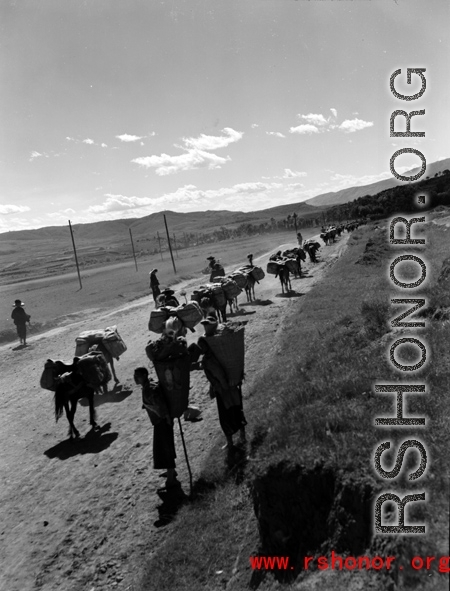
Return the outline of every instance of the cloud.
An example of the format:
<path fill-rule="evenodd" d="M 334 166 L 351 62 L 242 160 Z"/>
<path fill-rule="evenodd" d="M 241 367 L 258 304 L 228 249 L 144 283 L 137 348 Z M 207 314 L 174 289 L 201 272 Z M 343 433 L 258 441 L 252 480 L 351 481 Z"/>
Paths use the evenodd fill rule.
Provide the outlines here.
<path fill-rule="evenodd" d="M 202 133 L 199 138 L 183 138 L 184 145 L 188 148 L 199 150 L 215 150 L 221 148 L 226 147 L 231 143 L 237 142 L 243 137 L 243 133 L 239 132 L 227 127 L 222 130 L 222 133 L 227 134 L 224 136 L 209 136 Z"/>
<path fill-rule="evenodd" d="M 103 143 L 101 145 L 102 148 L 107 148 L 108 147 L 107 144 Z"/>
<path fill-rule="evenodd" d="M 323 126 L 327 125 L 328 121 L 322 114 L 313 114 L 311 113 L 307 115 L 301 115 L 301 118 L 305 120 L 308 124 L 315 126 Z"/>
<path fill-rule="evenodd" d="M 32 151 L 30 155 L 29 161 L 31 162 L 32 161 L 37 158 L 45 156 L 48 157 L 47 155 L 43 154 L 40 153 L 36 151 Z"/>
<path fill-rule="evenodd" d="M 321 114 L 317 114 L 311 113 L 307 115 L 298 115 L 298 118 L 306 121 L 307 123 L 294 127 L 290 127 L 290 133 L 307 134 L 315 134 L 338 129 L 346 133 L 352 133 L 373 126 L 373 122 L 370 122 L 359 119 L 345 120 L 340 124 L 336 124 L 335 120 L 337 116 L 337 110 L 331 107 L 332 116 L 326 118 Z"/>
<path fill-rule="evenodd" d="M 300 183 L 290 183 L 286 186 L 290 189 L 294 189 L 303 188 L 304 186 L 304 184 Z"/>
<path fill-rule="evenodd" d="M 276 137 L 285 138 L 286 136 L 280 132 L 266 132 L 267 135 L 276 136 Z"/>
<path fill-rule="evenodd" d="M 284 169 L 284 174 L 282 178 L 295 178 L 308 176 L 306 172 L 302 172 L 292 171 L 291 169 L 287 168 Z"/>
<path fill-rule="evenodd" d="M 92 139 L 88 138 L 83 140 L 82 139 L 82 143 L 88 144 L 89 145 L 93 145 L 95 143 Z"/>
<path fill-rule="evenodd" d="M 178 172 L 202 168 L 212 169 L 221 167 L 221 165 L 231 160 L 229 156 L 225 157 L 221 157 L 209 152 L 227 146 L 231 143 L 239 141 L 242 137 L 244 133 L 236 131 L 231 128 L 224 128 L 222 131 L 226 136 L 209 136 L 202 134 L 197 138 L 183 138 L 184 146 L 175 145 L 176 148 L 187 151 L 186 153 L 175 156 L 171 156 L 167 154 L 155 155 L 133 159 L 132 162 L 147 168 L 155 168 L 158 175 L 163 176 L 176 173 Z"/>
<path fill-rule="evenodd" d="M 0 214 L 7 215 L 11 214 L 12 213 L 22 213 L 30 210 L 31 209 L 27 206 L 16 205 L 8 204 L 3 204 L 5 205 L 0 204 Z"/>
<path fill-rule="evenodd" d="M 135 209 L 152 204 L 152 199 L 147 197 L 139 198 L 141 197 L 129 197 L 122 195 L 106 194 L 107 199 L 103 204 L 90 206 L 87 211 L 94 213 L 102 213 L 116 211 L 122 211 L 128 209 Z"/>
<path fill-rule="evenodd" d="M 308 135 L 319 133 L 319 129 L 316 126 L 308 124 L 304 124 L 296 127 L 292 127 L 289 129 L 290 133 L 306 134 L 310 134 Z"/>
<path fill-rule="evenodd" d="M 251 124 L 251 128 L 254 129 L 259 127 L 259 124 L 253 123 L 255 124 Z"/>
<path fill-rule="evenodd" d="M 140 136 L 127 134 L 123 134 L 121 135 L 116 135 L 115 137 L 123 142 L 127 142 L 125 143 L 131 142 L 135 142 L 139 140 L 143 139 L 144 136 Z"/>
<path fill-rule="evenodd" d="M 181 155 L 175 156 L 170 156 L 166 154 L 161 154 L 161 156 L 154 156 L 135 158 L 131 161 L 147 168 L 155 168 L 158 175 L 163 176 L 176 173 L 178 172 L 202 168 L 212 169 L 219 168 L 225 163 L 231 159 L 229 157 L 223 158 L 205 151 L 196 149 L 192 149 Z"/>
<path fill-rule="evenodd" d="M 374 125 L 373 122 L 364 121 L 356 118 L 352 120 L 346 120 L 337 127 L 346 133 L 352 133 Z"/>

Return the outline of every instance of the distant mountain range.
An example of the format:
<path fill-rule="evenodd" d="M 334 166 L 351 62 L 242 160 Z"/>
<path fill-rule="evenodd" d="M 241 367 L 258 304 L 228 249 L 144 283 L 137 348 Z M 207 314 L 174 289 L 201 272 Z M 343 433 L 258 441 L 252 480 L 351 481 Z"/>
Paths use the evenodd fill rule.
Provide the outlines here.
<path fill-rule="evenodd" d="M 304 202 L 309 205 L 327 207 L 346 203 L 352 201 L 360 197 L 375 195 L 380 192 L 405 183 L 399 181 L 392 176 L 391 178 L 367 185 L 358 186 L 352 187 L 335 192 L 324 193 Z M 450 158 L 427 164 L 426 176 L 421 178 L 432 177 L 436 174 L 450 168 Z M 420 171 L 420 166 L 405 173 L 406 176 L 412 176 Z"/>
<path fill-rule="evenodd" d="M 386 189 L 402 184 L 393 177 L 386 180 L 363 186 L 352 187 L 336 192 L 331 192 L 320 195 L 306 201 L 277 206 L 262 210 L 249 212 L 221 211 L 208 211 L 185 213 L 166 211 L 156 213 L 140 218 L 133 218 L 72 225 L 77 238 L 97 241 L 106 238 L 110 241 L 129 240 L 129 228 L 135 237 L 146 237 L 164 233 L 163 213 L 165 214 L 171 233 L 179 234 L 185 232 L 211 232 L 222 226 L 234 227 L 244 223 L 258 224 L 268 222 L 272 218 L 279 219 L 295 213 L 301 218 L 318 218 L 322 210 L 331 206 L 349 202 L 366 195 L 374 195 Z M 68 231 L 67 226 L 51 226 L 38 229 L 0 233 L 0 243 L 19 241 L 47 240 L 58 241 L 62 240 L 67 241 Z M 450 157 L 427 165 L 427 176 L 431 177 L 438 173 L 450 168 Z M 418 168 L 411 170 L 408 174 L 419 172 Z"/>

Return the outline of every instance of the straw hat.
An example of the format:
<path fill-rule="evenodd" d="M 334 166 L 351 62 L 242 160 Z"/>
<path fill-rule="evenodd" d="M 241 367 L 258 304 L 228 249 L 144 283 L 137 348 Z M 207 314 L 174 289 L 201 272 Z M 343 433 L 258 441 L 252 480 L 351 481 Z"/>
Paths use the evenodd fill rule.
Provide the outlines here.
<path fill-rule="evenodd" d="M 216 325 L 218 324 L 218 320 L 213 316 L 209 316 L 204 319 L 200 321 L 200 324 L 207 325 Z"/>

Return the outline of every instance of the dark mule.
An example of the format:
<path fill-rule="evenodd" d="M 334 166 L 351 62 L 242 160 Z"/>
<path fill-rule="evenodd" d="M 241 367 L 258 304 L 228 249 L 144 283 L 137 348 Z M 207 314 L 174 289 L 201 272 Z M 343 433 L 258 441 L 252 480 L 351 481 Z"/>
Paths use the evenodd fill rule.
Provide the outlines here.
<path fill-rule="evenodd" d="M 250 272 L 247 275 L 247 283 L 245 287 L 246 296 L 247 298 L 247 302 L 250 302 L 256 299 L 255 294 L 255 285 L 256 281 Z"/>
<path fill-rule="evenodd" d="M 226 314 L 226 310 L 227 302 L 225 302 L 225 307 L 219 307 L 212 297 L 203 297 L 200 302 L 200 306 L 202 310 L 204 318 L 211 316 L 215 316 L 218 320 L 225 323 L 227 319 Z"/>
<path fill-rule="evenodd" d="M 280 281 L 282 289 L 282 293 L 287 293 L 292 290 L 292 288 L 290 278 L 290 273 L 288 268 L 284 265 L 283 265 L 279 267 L 278 275 L 280 280 Z"/>
<path fill-rule="evenodd" d="M 63 377 L 61 381 L 56 388 L 54 397 L 55 407 L 55 416 L 56 422 L 62 415 L 64 409 L 69 423 L 69 434 L 71 440 L 74 436 L 78 438 L 80 435 L 74 424 L 74 418 L 76 411 L 78 401 L 82 398 L 87 398 L 89 403 L 90 423 L 93 428 L 98 427 L 95 420 L 94 397 L 95 390 L 86 384 L 81 375 L 78 374 L 76 368 L 76 361 L 71 365 L 67 365 L 60 361 L 55 361 L 56 375 L 60 376 L 68 372 L 68 375 Z"/>

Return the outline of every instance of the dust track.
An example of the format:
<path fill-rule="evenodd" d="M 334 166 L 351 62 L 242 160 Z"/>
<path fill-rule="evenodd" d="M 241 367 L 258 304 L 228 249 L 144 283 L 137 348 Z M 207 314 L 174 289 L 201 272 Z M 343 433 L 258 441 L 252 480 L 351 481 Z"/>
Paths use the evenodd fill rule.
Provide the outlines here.
<path fill-rule="evenodd" d="M 140 365 L 149 365 L 143 349 L 151 336 L 147 329 L 148 315 L 153 306 L 147 297 L 106 313 L 89 313 L 85 319 L 30 338 L 28 348 L 15 350 L 17 344 L 0 346 L 3 361 L 0 384 L 2 411 L 0 418 L 1 473 L 0 589 L 7 591 L 25 591 L 39 588 L 46 591 L 130 590 L 150 549 L 156 550 L 177 526 L 175 521 L 165 527 L 156 527 L 161 517 L 161 502 L 155 491 L 162 482 L 152 467 L 151 428 L 147 415 L 141 410 L 140 393 L 132 381 L 133 369 Z M 53 410 L 53 394 L 39 388 L 40 373 L 47 358 L 71 359 L 74 351 L 74 339 L 81 331 L 116 324 L 128 347 L 128 351 L 116 365 L 121 387 L 113 393 L 95 397 L 100 432 L 89 432 L 87 406 L 80 405 L 74 421 L 83 436 L 76 444 L 67 441 L 68 426 L 65 416 L 55 425 Z M 248 320 L 246 331 L 246 370 L 248 374 L 262 370 L 268 364 L 266 341 L 274 342 L 282 324 L 281 319 L 287 308 L 300 305 L 304 294 L 325 275 L 327 269 L 344 251 L 348 237 L 346 233 L 334 245 L 320 248 L 321 262 L 316 265 L 306 264 L 307 277 L 291 281 L 294 292 L 291 297 L 281 297 L 279 280 L 268 275 L 255 290 L 260 303 L 242 306 Z M 195 480 L 216 436 L 221 437 L 215 402 L 209 399 L 207 381 L 201 372 L 193 372 L 191 402 L 203 410 L 203 422 L 182 423 Z M 188 477 L 178 433 L 176 434 L 177 467 L 185 492 L 189 494 Z M 202 276 L 198 281 L 181 284 L 176 289 L 187 286 L 188 292 L 205 280 Z M 268 253 L 254 260 L 265 269 Z M 200 336 L 198 332 L 189 337 L 193 340 Z M 280 245 L 280 249 L 294 245 Z"/>

